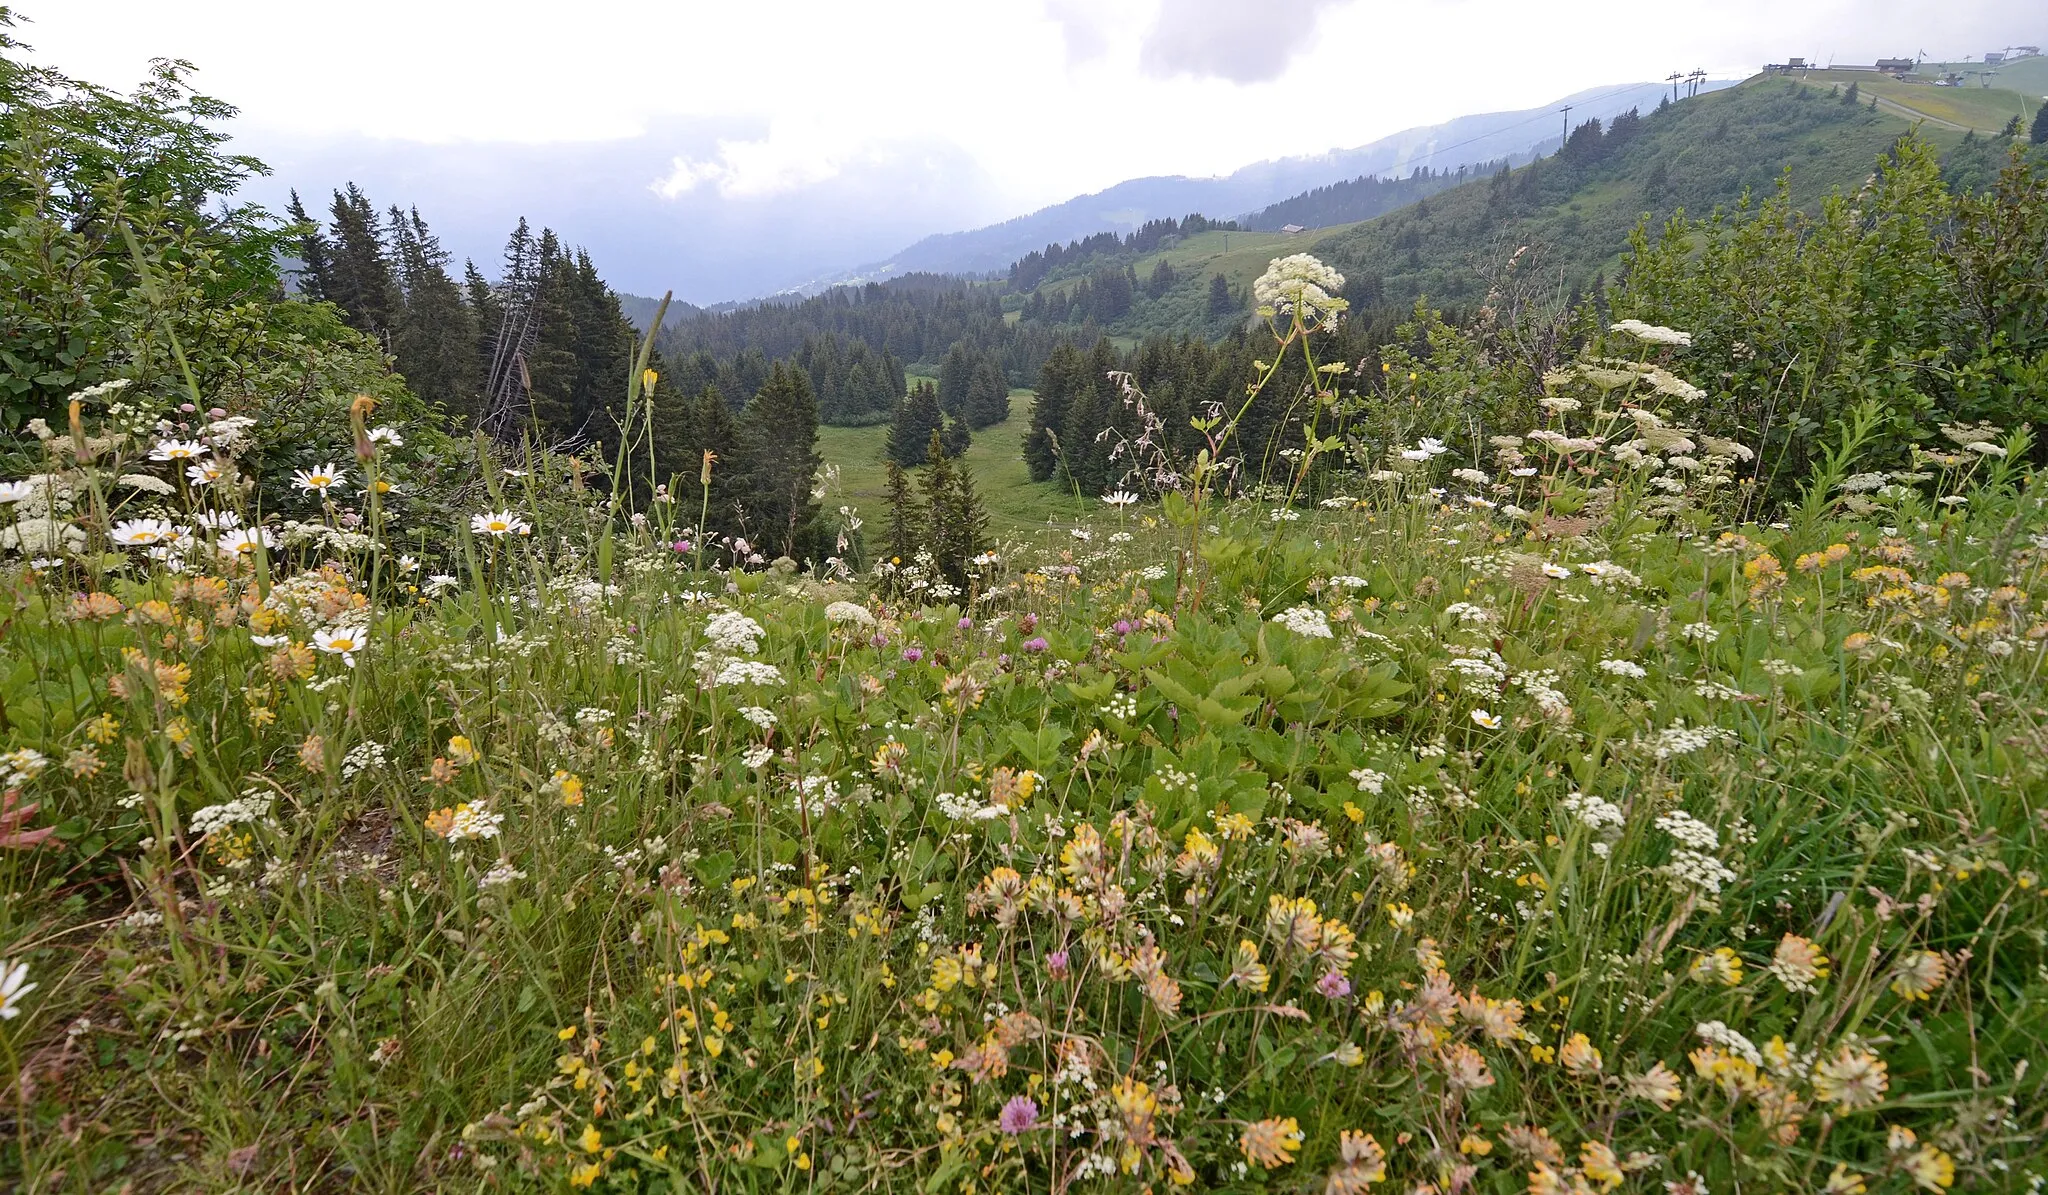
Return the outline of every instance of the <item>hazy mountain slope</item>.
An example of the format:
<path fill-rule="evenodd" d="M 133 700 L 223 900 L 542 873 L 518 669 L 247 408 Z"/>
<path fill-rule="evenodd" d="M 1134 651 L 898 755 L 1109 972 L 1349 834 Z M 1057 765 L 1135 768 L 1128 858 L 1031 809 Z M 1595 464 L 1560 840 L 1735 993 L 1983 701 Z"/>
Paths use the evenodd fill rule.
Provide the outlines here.
<path fill-rule="evenodd" d="M 992 226 L 924 238 L 890 258 L 857 271 L 862 278 L 914 271 L 976 274 L 1000 270 L 1032 250 L 1107 230 L 1128 231 L 1149 220 L 1197 212 L 1221 219 L 1256 210 L 1314 188 L 1369 174 L 1405 174 L 1424 164 L 1439 170 L 1527 153 L 1557 141 L 1561 106 L 1574 105 L 1573 119 L 1608 118 L 1632 108 L 1649 108 L 1670 91 L 1663 84 L 1643 83 L 1589 89 L 1537 108 L 1466 116 L 1438 125 L 1409 129 L 1356 148 L 1256 163 L 1220 178 L 1154 177 L 1136 179 Z"/>
<path fill-rule="evenodd" d="M 1738 201 L 1745 190 L 1768 191 L 1788 171 L 1794 200 L 1806 205 L 1835 190 L 1853 190 L 1870 174 L 1878 156 L 1909 126 L 1903 119 L 1860 105 L 1846 105 L 1829 89 L 1776 79 L 1758 79 L 1734 89 L 1700 97 L 1647 116 L 1632 136 L 1576 137 L 1564 152 L 1495 179 L 1477 182 L 1321 239 L 1314 249 L 1347 274 L 1353 299 L 1402 305 L 1426 294 L 1433 302 L 1476 299 L 1485 289 L 1479 265 L 1506 257 L 1525 244 L 1534 247 L 1524 266 L 1562 274 L 1565 284 L 1584 284 L 1617 263 L 1629 232 L 1644 214 L 1664 218 L 1681 206 L 1695 215 Z M 1958 135 L 1940 130 L 1922 130 L 1940 145 L 1951 145 Z"/>

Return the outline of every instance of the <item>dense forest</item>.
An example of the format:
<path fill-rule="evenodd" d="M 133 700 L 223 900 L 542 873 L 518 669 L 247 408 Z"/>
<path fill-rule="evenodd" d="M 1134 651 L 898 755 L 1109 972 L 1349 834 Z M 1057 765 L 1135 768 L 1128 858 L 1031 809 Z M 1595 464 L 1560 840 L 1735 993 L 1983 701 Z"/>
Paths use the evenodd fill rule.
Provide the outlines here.
<path fill-rule="evenodd" d="M 1432 195 L 1509 167 L 1510 161 L 1499 160 L 1474 166 L 1460 165 L 1455 171 L 1418 167 L 1404 179 L 1367 175 L 1319 187 L 1271 205 L 1241 220 L 1242 227 L 1257 231 L 1278 231 L 1291 224 L 1310 229 L 1368 220 Z"/>

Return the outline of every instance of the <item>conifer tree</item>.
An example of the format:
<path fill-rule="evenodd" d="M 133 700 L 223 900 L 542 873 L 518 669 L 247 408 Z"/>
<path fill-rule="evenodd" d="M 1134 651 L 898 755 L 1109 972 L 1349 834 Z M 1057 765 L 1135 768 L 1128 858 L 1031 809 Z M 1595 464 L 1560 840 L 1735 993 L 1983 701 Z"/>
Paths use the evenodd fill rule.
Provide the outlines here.
<path fill-rule="evenodd" d="M 333 194 L 329 243 L 331 247 L 326 274 L 322 284 L 322 297 L 339 307 L 350 325 L 379 339 L 389 349 L 397 321 L 400 296 L 378 216 L 364 193 L 353 182 Z"/>
<path fill-rule="evenodd" d="M 958 522 L 957 499 L 958 483 L 952 457 L 947 453 L 940 433 L 934 430 L 927 444 L 927 462 L 919 478 L 926 514 L 926 543 L 939 569 L 949 580 L 953 580 L 961 532 Z"/>
<path fill-rule="evenodd" d="M 953 518 L 956 540 L 952 549 L 957 570 L 954 583 L 964 585 L 971 571 L 973 558 L 987 551 L 990 545 L 988 533 L 989 518 L 975 487 L 971 470 L 963 463 L 956 473 Z"/>
<path fill-rule="evenodd" d="M 1235 314 L 1237 306 L 1227 278 L 1219 272 L 1212 277 L 1208 306 L 1209 316 L 1218 317 Z"/>
<path fill-rule="evenodd" d="M 897 565 L 907 564 L 915 558 L 921 539 L 918 526 L 919 516 L 915 508 L 907 471 L 893 459 L 886 459 L 885 470 L 889 516 L 888 540 L 885 549 L 888 558 Z"/>
<path fill-rule="evenodd" d="M 817 555 L 818 503 L 811 495 L 822 460 L 816 449 L 818 420 L 816 403 L 809 379 L 801 369 L 778 362 L 772 365 L 768 379 L 742 412 L 740 432 L 744 481 L 752 508 L 751 526 L 763 552 L 803 559 Z"/>
<path fill-rule="evenodd" d="M 985 357 L 975 366 L 969 381 L 966 397 L 960 414 L 971 429 L 978 430 L 999 424 L 1009 418 L 1008 383 L 994 360 Z"/>
<path fill-rule="evenodd" d="M 330 268 L 330 249 L 318 223 L 308 215 L 297 192 L 293 188 L 287 210 L 292 222 L 300 228 L 297 244 L 301 267 L 296 279 L 299 292 L 316 301 L 326 299 Z"/>
<path fill-rule="evenodd" d="M 937 390 L 930 382 L 921 382 L 898 403 L 885 443 L 885 452 L 889 459 L 906 468 L 925 464 L 927 445 L 940 430 L 944 419 Z"/>
<path fill-rule="evenodd" d="M 2048 144 L 2048 101 L 2044 101 L 2033 120 L 2029 136 L 2031 144 L 2038 145 Z"/>
<path fill-rule="evenodd" d="M 939 406 L 947 414 L 960 414 L 966 406 L 975 362 L 963 344 L 955 342 L 949 349 L 939 369 L 937 391 Z"/>
<path fill-rule="evenodd" d="M 741 529 L 741 510 L 749 506 L 743 478 L 738 426 L 729 404 L 713 385 L 704 384 L 693 394 L 671 385 L 670 377 L 683 371 L 665 371 L 653 405 L 653 429 L 657 484 L 669 484 L 685 516 L 694 521 L 701 510 L 710 532 L 735 533 Z M 699 484 L 706 451 L 714 455 L 708 499 Z"/>
<path fill-rule="evenodd" d="M 970 443 L 970 431 L 964 420 L 956 417 L 946 417 L 942 423 L 938 433 L 941 443 L 949 457 L 956 459 L 963 457 Z"/>
<path fill-rule="evenodd" d="M 402 315 L 393 338 L 392 352 L 412 391 L 457 413 L 475 414 L 478 383 L 475 348 L 478 328 L 460 287 L 446 273 L 449 256 L 415 208 L 404 214 L 394 206 L 389 213 L 389 234 L 396 251 L 398 277 L 403 291 Z"/>

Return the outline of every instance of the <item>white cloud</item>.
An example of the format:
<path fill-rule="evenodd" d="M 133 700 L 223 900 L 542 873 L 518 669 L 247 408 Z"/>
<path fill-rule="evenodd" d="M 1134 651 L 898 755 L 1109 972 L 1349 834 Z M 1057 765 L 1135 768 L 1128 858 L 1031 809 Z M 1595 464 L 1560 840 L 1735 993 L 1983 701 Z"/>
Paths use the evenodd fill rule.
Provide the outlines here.
<path fill-rule="evenodd" d="M 1147 73 L 1160 77 L 1183 75 L 1218 78 L 1241 84 L 1266 82 L 1282 76 L 1296 56 L 1314 41 L 1322 11 L 1349 0 L 1289 0 L 1285 3 L 1259 3 L 1254 0 L 1161 0 L 1157 15 L 1144 40 L 1139 58 Z"/>

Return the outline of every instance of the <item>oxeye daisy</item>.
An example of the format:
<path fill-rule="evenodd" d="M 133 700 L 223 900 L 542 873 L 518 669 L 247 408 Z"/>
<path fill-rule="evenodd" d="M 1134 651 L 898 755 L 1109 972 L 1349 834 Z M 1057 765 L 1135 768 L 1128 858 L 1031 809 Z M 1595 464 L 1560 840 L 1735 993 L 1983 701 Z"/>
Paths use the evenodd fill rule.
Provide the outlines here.
<path fill-rule="evenodd" d="M 294 483 L 304 490 L 322 493 L 346 480 L 346 473 L 329 463 L 307 470 L 297 470 L 294 474 Z"/>
<path fill-rule="evenodd" d="M 34 495 L 35 487 L 32 483 L 25 481 L 0 481 L 0 504 L 12 504 L 27 500 Z"/>
<path fill-rule="evenodd" d="M 27 964 L 0 958 L 0 1019 L 12 1019 L 18 1016 L 21 1010 L 21 998 L 39 985 L 27 982 L 28 970 Z"/>
<path fill-rule="evenodd" d="M 150 453 L 150 460 L 158 462 L 166 462 L 198 459 L 207 455 L 210 450 L 203 444 L 197 441 L 163 440 L 155 444 Z"/>
<path fill-rule="evenodd" d="M 179 537 L 179 529 L 166 520 L 150 518 L 119 521 L 109 532 L 110 538 L 117 544 L 133 547 L 147 547 L 169 542 Z"/>
<path fill-rule="evenodd" d="M 348 666 L 354 667 L 354 653 L 364 648 L 367 644 L 366 628 L 343 625 L 313 632 L 313 645 L 321 651 L 341 655 Z"/>
<path fill-rule="evenodd" d="M 205 486 L 219 481 L 229 473 L 226 465 L 217 460 L 208 459 L 189 465 L 185 471 L 188 482 L 195 486 Z"/>
<path fill-rule="evenodd" d="M 525 535 L 530 533 L 530 525 L 509 510 L 481 513 L 471 516 L 471 529 L 473 533 L 500 537 L 508 535 Z"/>
<path fill-rule="evenodd" d="M 1486 729 L 1498 729 L 1502 724 L 1502 719 L 1498 716 L 1483 708 L 1478 708 L 1471 711 L 1470 716 L 1472 721 L 1477 725 Z"/>
<path fill-rule="evenodd" d="M 249 528 L 231 532 L 221 537 L 218 542 L 219 551 L 229 555 L 253 555 L 260 549 L 267 549 L 275 546 L 275 540 L 267 528 Z"/>

